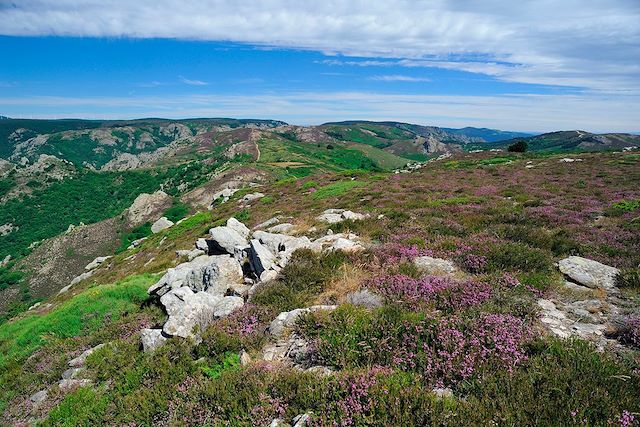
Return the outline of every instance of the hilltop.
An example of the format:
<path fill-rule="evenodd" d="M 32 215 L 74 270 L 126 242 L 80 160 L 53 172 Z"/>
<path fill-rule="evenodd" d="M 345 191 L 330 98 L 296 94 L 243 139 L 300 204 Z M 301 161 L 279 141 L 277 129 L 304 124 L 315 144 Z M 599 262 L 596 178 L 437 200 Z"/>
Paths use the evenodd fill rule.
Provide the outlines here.
<path fill-rule="evenodd" d="M 549 134 L 566 142 L 549 151 L 526 136 L 534 151 L 514 154 L 503 150 L 514 133 L 472 129 L 456 130 L 392 122 L 343 122 L 304 127 L 269 120 L 198 119 L 181 121 L 146 119 L 122 122 L 64 121 L 17 123 L 3 129 L 12 141 L 5 150 L 0 187 L 0 310 L 0 409 L 6 424 L 39 423 L 46 425 L 303 425 L 308 418 L 319 425 L 436 425 L 625 424 L 640 406 L 639 272 L 640 156 L 632 150 L 616 151 L 568 142 L 584 137 L 577 132 Z M 622 134 L 617 150 L 636 143 Z"/>

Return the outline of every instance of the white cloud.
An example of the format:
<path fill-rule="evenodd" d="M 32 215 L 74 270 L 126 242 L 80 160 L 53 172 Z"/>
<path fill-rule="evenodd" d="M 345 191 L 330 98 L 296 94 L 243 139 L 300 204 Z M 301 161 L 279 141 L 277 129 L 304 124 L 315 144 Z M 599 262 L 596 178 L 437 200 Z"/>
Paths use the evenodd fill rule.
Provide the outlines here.
<path fill-rule="evenodd" d="M 11 117 L 74 118 L 112 118 L 163 117 L 178 118 L 201 117 L 226 117 L 279 119 L 298 124 L 318 124 L 323 122 L 348 119 L 395 120 L 430 125 L 452 127 L 474 126 L 526 131 L 548 131 L 564 129 L 581 129 L 594 132 L 621 132 L 636 131 L 640 129 L 629 127 L 640 123 L 640 111 L 636 108 L 640 100 L 637 96 L 615 96 L 591 94 L 558 96 L 544 95 L 473 96 L 389 94 L 354 92 L 300 92 L 294 93 L 247 95 L 222 95 L 208 94 L 167 97 L 101 97 L 97 98 L 31 97 L 0 98 L 0 111 Z M 55 116 L 48 113 L 56 110 Z M 99 111 L 91 115 L 90 111 Z"/>
<path fill-rule="evenodd" d="M 285 47 L 318 50 L 328 54 L 419 61 L 426 60 L 433 66 L 488 74 L 507 81 L 575 86 L 602 91 L 640 92 L 640 2 L 636 0 L 537 0 L 510 2 L 505 0 L 463 1 L 371 0 L 307 2 L 288 0 L 203 0 L 22 0 L 18 2 L 0 4 L 0 34 L 11 35 L 121 36 L 147 38 L 157 37 L 206 40 L 226 40 L 251 43 L 267 47 Z"/>
<path fill-rule="evenodd" d="M 188 79 L 182 76 L 179 76 L 179 81 L 187 85 L 196 86 L 205 86 L 209 84 L 209 83 L 204 81 L 192 79 Z"/>
<path fill-rule="evenodd" d="M 376 75 L 369 78 L 371 80 L 377 81 L 392 82 L 428 82 L 432 80 L 425 78 L 415 77 L 403 75 Z"/>

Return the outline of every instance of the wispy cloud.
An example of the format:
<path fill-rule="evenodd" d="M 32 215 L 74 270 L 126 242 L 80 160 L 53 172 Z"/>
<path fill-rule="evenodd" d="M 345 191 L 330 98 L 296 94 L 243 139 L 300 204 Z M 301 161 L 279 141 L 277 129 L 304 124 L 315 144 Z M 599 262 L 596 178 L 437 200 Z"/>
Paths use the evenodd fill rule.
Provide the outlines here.
<path fill-rule="evenodd" d="M 184 84 L 194 86 L 205 86 L 209 85 L 209 83 L 201 80 L 189 79 L 186 78 L 182 76 L 179 76 L 179 80 Z"/>
<path fill-rule="evenodd" d="M 415 77 L 403 75 L 376 75 L 369 78 L 369 80 L 388 82 L 427 82 L 432 81 L 427 78 Z"/>
<path fill-rule="evenodd" d="M 633 0 L 584 1 L 580 0 L 546 0 L 522 2 L 506 2 L 502 0 L 488 0 L 481 2 L 446 0 L 416 4 L 415 0 L 369 0 L 365 9 L 360 2 L 291 2 L 287 0 L 247 0 L 239 3 L 228 0 L 189 1 L 181 0 L 115 0 L 74 2 L 67 0 L 24 0 L 0 9 L 0 34 L 26 36 L 42 35 L 107 37 L 168 38 L 195 40 L 221 40 L 252 44 L 266 49 L 293 48 L 313 50 L 333 55 L 366 58 L 354 65 L 385 65 L 384 58 L 411 61 L 432 61 L 421 66 L 435 66 L 491 75 L 499 80 L 583 87 L 591 90 L 640 91 L 640 2 Z M 201 81 L 186 79 L 200 86 Z"/>

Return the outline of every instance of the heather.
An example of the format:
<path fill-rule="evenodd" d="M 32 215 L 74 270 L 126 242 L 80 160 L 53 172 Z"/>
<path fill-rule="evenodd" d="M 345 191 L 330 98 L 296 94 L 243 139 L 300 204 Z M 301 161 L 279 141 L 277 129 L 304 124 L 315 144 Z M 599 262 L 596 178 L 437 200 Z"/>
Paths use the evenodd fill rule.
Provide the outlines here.
<path fill-rule="evenodd" d="M 291 421 L 297 414 L 312 413 L 311 426 L 433 425 L 638 425 L 640 402 L 639 318 L 637 309 L 640 242 L 637 209 L 617 214 L 609 209 L 618 202 L 639 199 L 640 161 L 623 154 L 582 154 L 583 162 L 560 163 L 557 156 L 522 153 L 493 156 L 483 153 L 430 163 L 421 170 L 405 174 L 360 174 L 351 182 L 342 174 L 317 174 L 311 179 L 292 179 L 260 188 L 270 202 L 241 203 L 241 194 L 146 240 L 139 248 L 116 255 L 111 268 L 99 271 L 75 298 L 122 283 L 129 274 L 161 272 L 177 263 L 176 250 L 192 247 L 194 240 L 233 215 L 252 227 L 276 215 L 300 228 L 298 234 L 316 238 L 331 233 L 356 233 L 367 246 L 359 253 L 296 251 L 275 279 L 260 284 L 242 308 L 221 319 L 211 320 L 197 341 L 175 338 L 152 354 L 140 350 L 139 329 L 160 327 L 164 314 L 135 292 L 120 311 L 114 302 L 106 312 L 94 307 L 85 314 L 89 328 L 43 341 L 26 365 L 13 364 L 10 372 L 15 378 L 3 414 L 14 420 L 33 409 L 27 399 L 45 384 L 56 384 L 68 359 L 101 342 L 112 343 L 88 358 L 86 375 L 94 384 L 54 396 L 47 405 L 33 411 L 49 425 L 268 425 L 275 417 Z M 587 289 L 581 298 L 591 303 L 581 316 L 597 315 L 591 306 L 619 304 L 615 330 L 602 331 L 612 347 L 602 348 L 574 335 L 566 339 L 554 338 L 541 322 L 540 298 L 558 302 L 572 293 L 555 263 L 570 255 L 579 255 L 622 269 L 615 281 L 621 292 L 609 300 L 600 291 Z M 308 342 L 308 365 L 296 366 L 262 360 L 264 347 L 285 340 L 268 332 L 271 321 L 281 312 L 318 304 L 336 304 L 335 311 L 319 311 L 303 316 L 285 332 Z M 370 215 L 365 219 L 326 224 L 313 219 L 328 208 L 343 208 Z M 413 260 L 424 255 L 450 261 L 456 269 L 450 274 L 425 273 Z M 63 309 L 75 299 L 62 295 L 54 310 Z M 369 297 L 365 304 L 349 297 L 366 290 Z M 310 365 L 326 368 L 329 374 L 304 370 Z M 242 363 L 240 355 L 252 359 Z"/>

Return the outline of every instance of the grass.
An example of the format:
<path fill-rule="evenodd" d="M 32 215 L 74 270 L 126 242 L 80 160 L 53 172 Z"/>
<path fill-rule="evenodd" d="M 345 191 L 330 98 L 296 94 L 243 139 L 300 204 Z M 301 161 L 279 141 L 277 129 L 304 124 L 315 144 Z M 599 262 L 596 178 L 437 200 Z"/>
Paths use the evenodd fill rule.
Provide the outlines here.
<path fill-rule="evenodd" d="M 49 339 L 64 338 L 85 335 L 97 330 L 108 320 L 113 321 L 126 312 L 136 310 L 142 302 L 147 299 L 147 289 L 155 281 L 155 276 L 150 275 L 132 276 L 121 282 L 110 285 L 97 286 L 89 289 L 64 302 L 46 314 L 28 314 L 0 326 L 0 371 L 12 360 L 23 360 L 46 343 Z"/>
<path fill-rule="evenodd" d="M 365 182 L 359 181 L 341 181 L 330 184 L 317 188 L 317 190 L 311 194 L 312 199 L 317 200 L 326 199 L 326 198 L 342 196 L 354 188 L 363 187 L 367 185 Z"/>

